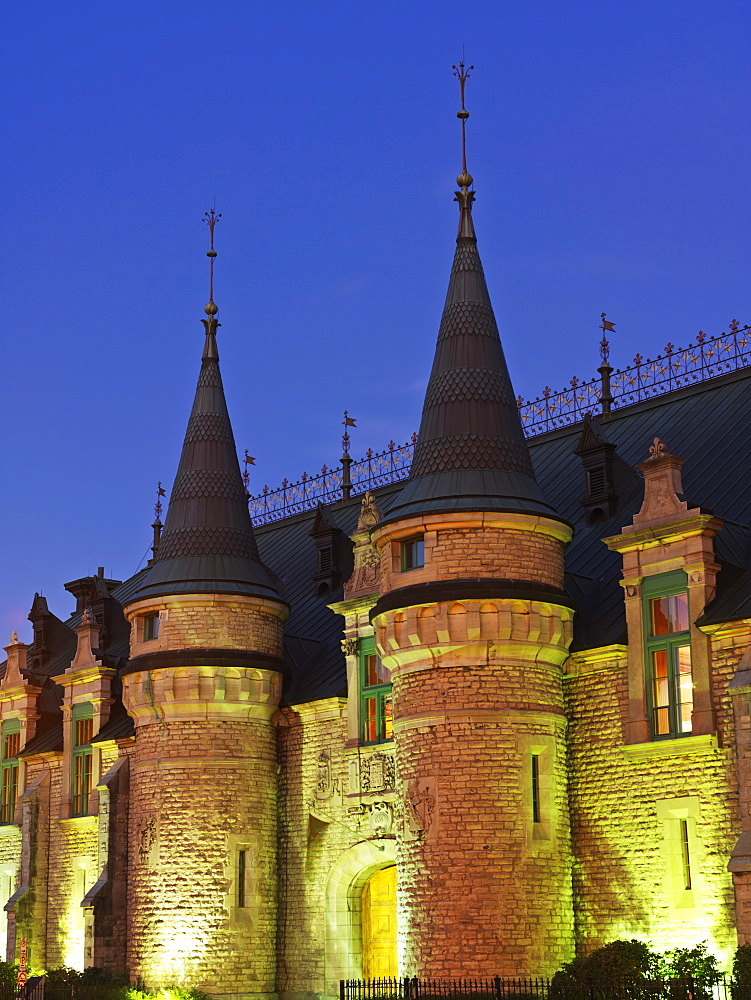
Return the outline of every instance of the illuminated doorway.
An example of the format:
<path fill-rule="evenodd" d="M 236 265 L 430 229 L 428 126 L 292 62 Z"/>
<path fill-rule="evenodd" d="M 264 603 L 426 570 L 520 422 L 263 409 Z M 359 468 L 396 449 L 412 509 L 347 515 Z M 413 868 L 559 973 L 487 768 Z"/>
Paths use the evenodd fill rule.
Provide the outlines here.
<path fill-rule="evenodd" d="M 362 921 L 363 977 L 367 979 L 397 976 L 396 892 L 397 887 L 396 866 L 393 865 L 375 872 L 364 885 L 362 892 Z"/>

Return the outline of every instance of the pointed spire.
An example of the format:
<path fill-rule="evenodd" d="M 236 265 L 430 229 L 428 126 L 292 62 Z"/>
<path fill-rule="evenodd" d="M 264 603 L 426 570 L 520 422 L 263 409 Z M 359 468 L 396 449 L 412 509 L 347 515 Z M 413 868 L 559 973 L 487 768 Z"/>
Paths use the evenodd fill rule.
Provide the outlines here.
<path fill-rule="evenodd" d="M 213 299 L 214 227 L 220 217 L 213 208 L 205 216 L 211 235 L 209 301 L 205 308 L 207 319 L 203 320 L 206 335 L 196 393 L 164 525 L 151 568 L 133 600 L 180 593 L 242 593 L 279 600 L 275 587 L 260 560 L 247 505 L 247 495 L 241 474 L 221 377 L 216 339 L 216 306 Z"/>
<path fill-rule="evenodd" d="M 389 522 L 432 512 L 455 510 L 506 510 L 560 519 L 537 484 L 522 427 L 480 259 L 472 216 L 474 192 L 469 189 L 473 182 L 466 166 L 465 124 L 468 116 L 463 95 L 469 72 L 461 61 L 453 70 L 459 81 L 462 107 L 458 115 L 462 123 L 462 171 L 457 178 L 460 218 L 455 255 L 416 447 L 409 480 L 384 521 Z"/>

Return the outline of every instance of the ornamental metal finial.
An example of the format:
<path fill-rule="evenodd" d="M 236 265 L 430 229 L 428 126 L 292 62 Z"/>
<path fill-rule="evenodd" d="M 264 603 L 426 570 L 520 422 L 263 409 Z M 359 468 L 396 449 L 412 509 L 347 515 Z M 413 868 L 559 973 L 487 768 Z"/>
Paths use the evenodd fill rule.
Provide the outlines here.
<path fill-rule="evenodd" d="M 245 449 L 243 462 L 245 466 L 242 476 L 243 481 L 247 498 L 250 499 L 249 484 L 250 475 L 248 466 L 255 464 L 255 457 L 250 456 L 248 450 Z"/>
<path fill-rule="evenodd" d="M 470 75 L 470 71 L 475 70 L 472 64 L 466 70 L 463 57 L 459 64 L 452 66 L 453 73 L 459 81 L 460 89 L 461 109 L 456 116 L 461 120 L 462 136 L 462 171 L 457 177 L 457 184 L 465 191 L 473 182 L 473 178 L 467 171 L 466 148 L 466 124 L 469 114 L 465 106 L 465 89 L 466 81 Z"/>
<path fill-rule="evenodd" d="M 600 352 L 603 365 L 608 364 L 609 354 L 609 342 L 606 336 L 606 332 L 615 332 L 615 323 L 606 320 L 606 313 L 602 311 L 600 328 L 603 333 L 602 339 L 600 343 Z"/>
<path fill-rule="evenodd" d="M 154 507 L 155 521 L 160 522 L 161 521 L 162 505 L 161 498 L 167 495 L 162 486 L 161 480 L 157 485 L 157 499 Z"/>
<path fill-rule="evenodd" d="M 212 316 L 216 314 L 217 310 L 213 300 L 213 289 L 214 261 L 217 255 L 214 249 L 214 232 L 217 221 L 222 217 L 221 213 L 217 214 L 215 210 L 215 203 L 210 211 L 205 213 L 203 217 L 209 228 L 210 234 L 210 250 L 206 253 L 210 260 L 210 288 L 209 301 L 205 309 L 207 315 Z"/>

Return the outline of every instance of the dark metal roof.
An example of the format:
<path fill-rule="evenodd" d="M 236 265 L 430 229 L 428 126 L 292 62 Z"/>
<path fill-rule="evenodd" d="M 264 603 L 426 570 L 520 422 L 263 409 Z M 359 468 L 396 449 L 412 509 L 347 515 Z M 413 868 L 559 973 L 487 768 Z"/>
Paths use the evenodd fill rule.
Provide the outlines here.
<path fill-rule="evenodd" d="M 456 250 L 410 476 L 387 521 L 434 512 L 460 510 L 507 510 L 556 517 L 556 512 L 537 484 L 484 275 L 471 218 L 471 192 L 464 192 L 461 227 Z"/>
<path fill-rule="evenodd" d="M 235 593 L 277 598 L 276 589 L 260 560 L 247 506 L 247 496 L 241 475 L 221 377 L 215 339 L 216 320 L 208 313 L 206 343 L 193 406 L 171 495 L 166 520 L 154 563 L 133 599 L 138 599 L 178 593 Z"/>
<path fill-rule="evenodd" d="M 619 533 L 642 505 L 642 479 L 633 467 L 645 459 L 654 436 L 659 436 L 671 452 L 683 458 L 683 488 L 691 504 L 713 512 L 726 522 L 715 540 L 720 565 L 717 596 L 700 621 L 700 625 L 751 617 L 751 369 L 746 369 L 615 411 L 601 426 L 608 441 L 614 445 L 622 474 L 617 479 L 618 507 L 611 518 L 588 526 L 581 500 L 586 488 L 582 461 L 575 453 L 583 425 L 577 424 L 535 438 L 528 444 L 536 478 L 553 505 L 575 528 L 574 538 L 566 552 L 566 589 L 577 608 L 573 651 L 626 641 L 620 556 L 607 548 L 601 538 Z M 341 651 L 342 619 L 326 606 L 342 598 L 341 589 L 319 597 L 314 579 L 317 569 L 315 540 L 309 536 L 318 512 L 313 510 L 263 526 L 256 531 L 261 558 L 278 581 L 278 591 L 293 609 L 285 627 L 285 701 L 291 705 L 338 696 L 346 691 L 345 659 Z M 58 749 L 61 740 L 60 719 L 54 676 L 69 665 L 75 650 L 74 627 L 80 619 L 79 611 L 54 632 L 58 644 L 45 664 L 46 726 L 23 751 L 27 753 Z M 361 497 L 327 507 L 327 519 L 349 534 L 355 532 Z M 111 664 L 128 653 L 128 624 L 112 615 L 112 636 L 103 652 Z M 126 605 L 140 589 L 148 568 L 113 589 L 112 598 Z M 376 490 L 377 503 L 387 516 L 400 495 L 400 482 Z M 129 720 L 123 715 L 111 723 L 125 736 Z"/>

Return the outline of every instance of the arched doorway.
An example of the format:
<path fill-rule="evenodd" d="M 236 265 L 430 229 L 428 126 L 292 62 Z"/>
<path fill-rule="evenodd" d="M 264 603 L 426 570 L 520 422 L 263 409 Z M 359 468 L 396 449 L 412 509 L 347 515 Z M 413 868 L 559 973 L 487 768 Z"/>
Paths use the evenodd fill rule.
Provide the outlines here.
<path fill-rule="evenodd" d="M 363 889 L 368 880 L 376 871 L 394 866 L 396 861 L 396 843 L 394 838 L 381 838 L 361 842 L 346 850 L 333 865 L 329 875 L 326 892 L 326 995 L 338 996 L 340 979 L 363 979 L 362 944 L 362 909 Z"/>
<path fill-rule="evenodd" d="M 397 955 L 396 908 L 396 891 L 397 887 L 396 866 L 392 865 L 376 871 L 365 884 L 362 891 L 362 904 L 361 913 L 362 921 L 363 977 L 367 979 L 389 977 L 396 977 L 398 973 Z"/>

